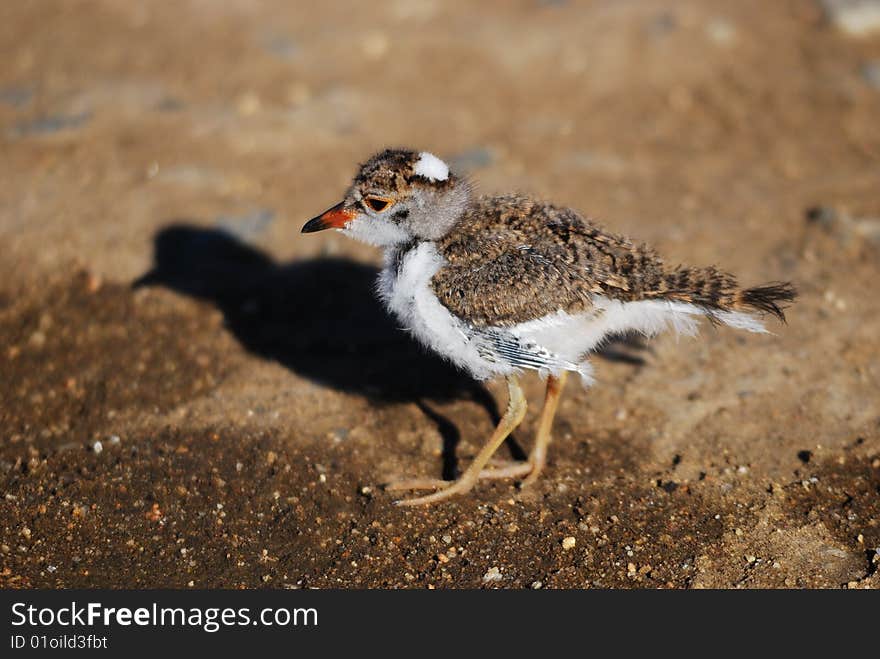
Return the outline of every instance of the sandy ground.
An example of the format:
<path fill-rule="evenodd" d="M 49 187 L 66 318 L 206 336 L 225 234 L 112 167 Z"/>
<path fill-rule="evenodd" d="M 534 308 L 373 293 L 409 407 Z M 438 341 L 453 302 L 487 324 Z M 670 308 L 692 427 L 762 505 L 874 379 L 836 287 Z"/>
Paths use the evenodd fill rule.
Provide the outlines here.
<path fill-rule="evenodd" d="M 149 3 L 46 1 L 0 3 L 0 537 L 0 584 L 7 587 L 676 587 L 880 587 L 880 316 L 880 37 L 850 37 L 828 24 L 812 0 L 721 2 L 407 2 L 357 3 L 187 0 Z M 706 327 L 698 340 L 661 337 L 645 347 L 626 345 L 596 362 L 599 385 L 588 391 L 570 385 L 560 410 L 547 474 L 530 492 L 506 481 L 482 484 L 469 496 L 430 508 L 399 509 L 381 484 L 407 476 L 451 476 L 473 456 L 493 426 L 493 396 L 504 406 L 504 384 L 483 389 L 419 348 L 387 318 L 370 291 L 380 254 L 335 235 L 301 236 L 301 223 L 337 201 L 358 161 L 390 144 L 429 149 L 475 176 L 484 192 L 518 189 L 577 208 L 614 229 L 653 243 L 674 263 L 719 264 L 749 284 L 791 279 L 802 296 L 772 337 Z M 528 451 L 542 390 L 538 378 L 528 378 L 532 407 L 506 456 Z"/>

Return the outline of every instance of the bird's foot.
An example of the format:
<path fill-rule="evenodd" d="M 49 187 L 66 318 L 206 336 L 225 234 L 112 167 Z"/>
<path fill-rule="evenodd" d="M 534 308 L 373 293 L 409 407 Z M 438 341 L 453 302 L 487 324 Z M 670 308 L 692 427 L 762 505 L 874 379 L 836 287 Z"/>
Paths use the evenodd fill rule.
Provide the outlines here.
<path fill-rule="evenodd" d="M 385 490 L 394 491 L 433 489 L 438 491 L 429 495 L 396 501 L 396 505 L 418 505 L 436 502 L 469 491 L 475 484 L 462 478 L 455 481 L 450 481 L 438 479 L 423 478 L 398 481 L 386 485 Z M 533 468 L 531 462 L 508 462 L 500 466 L 481 470 L 476 480 L 495 480 L 509 478 L 516 478 L 526 476 L 532 472 Z"/>
<path fill-rule="evenodd" d="M 473 486 L 474 482 L 466 482 L 463 478 L 455 481 L 434 481 L 429 485 L 429 479 L 421 480 L 407 481 L 396 484 L 399 485 L 408 485 L 409 487 L 399 487 L 394 489 L 425 489 L 425 486 L 438 488 L 436 492 L 419 497 L 399 500 L 395 501 L 395 504 L 401 506 L 413 506 L 433 503 L 447 499 L 458 494 L 462 494 L 468 492 Z"/>

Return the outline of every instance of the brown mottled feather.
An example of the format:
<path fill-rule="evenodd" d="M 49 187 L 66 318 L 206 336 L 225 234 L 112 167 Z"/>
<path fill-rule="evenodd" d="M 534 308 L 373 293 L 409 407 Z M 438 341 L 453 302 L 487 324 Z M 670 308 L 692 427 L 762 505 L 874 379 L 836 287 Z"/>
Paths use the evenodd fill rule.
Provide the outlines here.
<path fill-rule="evenodd" d="M 508 326 L 546 316 L 560 310 L 573 313 L 589 310 L 593 294 L 623 301 L 666 299 L 690 303 L 711 311 L 743 310 L 769 312 L 783 319 L 781 304 L 793 299 L 794 291 L 788 284 L 779 284 L 742 291 L 732 275 L 710 268 L 679 268 L 667 272 L 661 258 L 650 248 L 609 232 L 573 211 L 515 195 L 479 198 L 437 247 L 448 263 L 432 279 L 432 288 L 439 299 L 451 312 L 477 326 Z"/>

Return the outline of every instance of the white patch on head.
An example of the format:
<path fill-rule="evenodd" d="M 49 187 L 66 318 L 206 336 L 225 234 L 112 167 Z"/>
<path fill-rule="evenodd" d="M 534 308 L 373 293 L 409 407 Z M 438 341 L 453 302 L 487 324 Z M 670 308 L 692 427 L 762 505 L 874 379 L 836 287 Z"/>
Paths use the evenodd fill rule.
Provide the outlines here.
<path fill-rule="evenodd" d="M 345 224 L 345 226 L 337 230 L 354 239 L 373 245 L 383 247 L 391 246 L 409 241 L 412 236 L 397 224 L 385 218 L 373 218 L 367 215 L 362 215 Z"/>
<path fill-rule="evenodd" d="M 420 158 L 414 166 L 414 173 L 430 180 L 443 181 L 447 179 L 449 175 L 449 169 L 446 163 L 434 155 L 428 152 L 420 152 Z"/>

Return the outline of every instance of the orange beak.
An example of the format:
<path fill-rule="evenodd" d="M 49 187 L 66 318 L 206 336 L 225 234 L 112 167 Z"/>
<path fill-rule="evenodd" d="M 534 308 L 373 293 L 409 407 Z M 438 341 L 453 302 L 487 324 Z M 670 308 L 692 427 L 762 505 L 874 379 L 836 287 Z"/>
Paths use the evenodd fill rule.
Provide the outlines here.
<path fill-rule="evenodd" d="M 307 222 L 301 229 L 301 233 L 310 233 L 332 228 L 342 228 L 345 224 L 359 215 L 358 211 L 344 207 L 344 202 L 340 202 L 320 215 Z"/>

